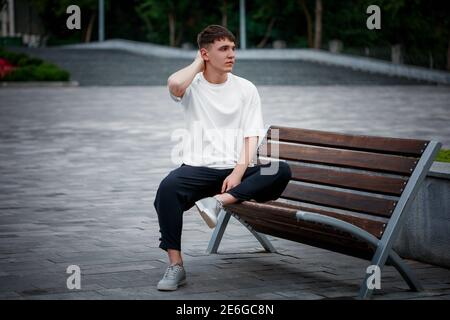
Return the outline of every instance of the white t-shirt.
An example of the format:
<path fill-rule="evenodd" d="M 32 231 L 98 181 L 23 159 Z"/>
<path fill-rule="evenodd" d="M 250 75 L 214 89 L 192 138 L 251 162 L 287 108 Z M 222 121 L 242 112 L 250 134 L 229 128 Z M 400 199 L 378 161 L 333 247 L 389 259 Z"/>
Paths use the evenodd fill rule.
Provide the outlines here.
<path fill-rule="evenodd" d="M 257 89 L 250 81 L 229 73 L 226 82 L 219 84 L 215 84 L 208 82 L 200 71 L 194 78 L 192 82 L 185 92 L 182 98 L 171 96 L 176 102 L 180 102 L 185 112 L 185 130 L 178 135 L 183 139 L 180 145 L 181 150 L 175 151 L 176 156 L 185 164 L 195 166 L 202 166 L 219 169 L 225 169 L 234 168 L 239 160 L 242 146 L 245 137 L 258 136 L 258 146 L 261 142 L 266 132 L 264 127 L 260 99 Z M 255 156 L 248 166 L 254 166 Z"/>

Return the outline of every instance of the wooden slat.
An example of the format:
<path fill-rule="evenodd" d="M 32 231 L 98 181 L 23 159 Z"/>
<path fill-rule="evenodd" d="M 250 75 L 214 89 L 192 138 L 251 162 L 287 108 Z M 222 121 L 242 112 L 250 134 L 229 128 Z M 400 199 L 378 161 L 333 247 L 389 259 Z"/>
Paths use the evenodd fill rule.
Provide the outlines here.
<path fill-rule="evenodd" d="M 344 171 L 339 171 L 328 168 L 314 167 L 301 164 L 290 164 L 290 168 L 292 173 L 292 179 L 298 181 L 321 184 L 329 186 L 347 188 L 355 190 L 373 192 L 388 195 L 394 195 L 398 196 L 402 193 L 407 182 L 407 179 L 403 178 L 370 175 L 366 173 L 360 173 Z"/>
<path fill-rule="evenodd" d="M 293 224 L 288 224 L 280 221 L 272 220 L 267 221 L 263 219 L 245 215 L 239 215 L 242 219 L 252 226 L 257 231 L 266 234 L 306 244 L 317 247 L 342 253 L 370 260 L 373 255 L 373 249 L 365 243 L 354 239 L 349 236 L 345 236 L 341 233 L 329 228 L 325 228 L 322 226 L 316 224 L 314 229 L 303 227 L 303 223 L 299 221 L 299 225 Z"/>
<path fill-rule="evenodd" d="M 311 212 L 320 214 L 336 218 L 343 221 L 350 223 L 366 231 L 378 238 L 381 238 L 382 234 L 383 234 L 389 220 L 388 218 L 380 217 L 374 217 L 370 215 L 366 215 L 361 213 L 356 213 L 336 212 L 315 208 L 306 207 L 301 205 L 295 205 L 277 201 L 269 201 L 264 204 L 270 205 L 274 205 L 278 207 L 295 209 L 295 211 L 299 210 Z"/>
<path fill-rule="evenodd" d="M 289 183 L 281 196 L 283 198 L 319 205 L 328 206 L 341 209 L 377 215 L 377 216 L 390 217 L 396 205 L 396 201 L 369 196 L 327 189 Z"/>
<path fill-rule="evenodd" d="M 412 139 L 395 138 L 345 134 L 322 131 L 275 126 L 271 126 L 266 137 L 270 138 L 273 136 L 272 129 L 279 129 L 279 140 L 283 141 L 306 144 L 321 146 L 334 147 L 349 149 L 371 151 L 385 153 L 390 153 L 402 155 L 409 155 L 420 156 L 423 152 L 429 141 Z"/>
<path fill-rule="evenodd" d="M 269 142 L 261 145 L 258 152 L 259 156 L 272 157 L 272 147 L 279 148 L 278 155 L 274 154 L 277 158 L 281 159 L 329 165 L 383 172 L 410 175 L 417 164 L 417 159 L 393 155 L 386 155 L 360 151 L 344 150 L 321 147 L 295 145 L 279 144 L 275 145 Z"/>
<path fill-rule="evenodd" d="M 239 204 L 235 204 L 227 205 L 226 208 L 236 213 L 241 214 L 252 215 L 256 217 L 270 217 L 275 220 L 279 220 L 288 223 L 293 224 L 297 224 L 296 213 L 299 210 L 312 212 L 336 218 L 354 225 L 368 232 L 378 238 L 380 238 L 386 226 L 387 220 L 382 221 L 373 219 L 369 217 L 365 217 L 323 210 L 301 206 L 297 206 L 280 202 L 274 201 L 263 203 L 258 203 L 251 201 L 245 201 Z"/>
<path fill-rule="evenodd" d="M 335 240 L 347 240 L 351 238 L 350 234 L 337 230 L 329 226 L 307 222 L 300 221 L 296 222 L 288 222 L 278 219 L 273 219 L 273 217 L 266 214 L 263 214 L 256 216 L 246 213 L 239 213 L 240 218 L 241 218 L 248 222 L 255 224 L 263 225 L 269 228 L 275 225 L 282 229 L 286 231 L 307 232 L 312 232 L 320 235 L 324 237 L 332 235 Z"/>
<path fill-rule="evenodd" d="M 257 231 L 266 234 L 281 238 L 306 244 L 312 246 L 345 254 L 356 257 L 369 260 L 373 257 L 373 250 L 366 244 L 353 239 L 340 237 L 335 233 L 329 233 L 327 234 L 313 231 L 296 226 L 291 226 L 278 222 L 265 223 L 260 220 L 253 221 L 244 216 L 244 219 Z"/>

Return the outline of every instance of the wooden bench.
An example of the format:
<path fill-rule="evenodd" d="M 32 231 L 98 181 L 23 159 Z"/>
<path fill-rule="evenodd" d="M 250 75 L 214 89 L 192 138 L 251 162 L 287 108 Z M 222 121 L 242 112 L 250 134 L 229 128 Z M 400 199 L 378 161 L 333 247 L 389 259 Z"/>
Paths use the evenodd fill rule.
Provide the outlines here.
<path fill-rule="evenodd" d="M 292 179 L 279 199 L 263 203 L 252 201 L 245 201 L 237 204 L 227 205 L 220 215 L 218 224 L 214 231 L 207 250 L 208 253 L 216 253 L 229 219 L 233 216 L 249 229 L 267 251 L 276 252 L 264 234 L 270 235 L 322 248 L 368 260 L 381 271 L 386 263 L 394 266 L 412 289 L 416 291 L 423 289 L 409 268 L 394 251 L 392 247 L 406 214 L 440 147 L 440 143 L 432 141 L 355 135 L 273 126 L 268 129 L 265 139 L 258 149 L 258 163 L 285 161 L 289 164 L 292 172 Z M 374 290 L 373 286 L 367 285 L 371 275 L 364 270 L 365 278 L 360 289 L 359 298 L 370 298 Z"/>

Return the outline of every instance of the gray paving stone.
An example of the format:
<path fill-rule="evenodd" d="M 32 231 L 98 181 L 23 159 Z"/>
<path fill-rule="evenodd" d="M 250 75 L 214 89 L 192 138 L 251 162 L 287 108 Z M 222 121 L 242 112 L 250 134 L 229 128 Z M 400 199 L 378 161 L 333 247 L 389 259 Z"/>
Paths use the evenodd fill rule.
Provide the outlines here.
<path fill-rule="evenodd" d="M 304 291 L 296 290 L 294 291 L 275 291 L 274 294 L 277 294 L 287 298 L 287 299 L 310 300 L 314 300 L 323 299 L 324 297 L 323 295 L 319 295 L 315 294 L 310 291 Z M 338 295 L 341 296 L 346 294 L 343 291 L 342 295 Z"/>

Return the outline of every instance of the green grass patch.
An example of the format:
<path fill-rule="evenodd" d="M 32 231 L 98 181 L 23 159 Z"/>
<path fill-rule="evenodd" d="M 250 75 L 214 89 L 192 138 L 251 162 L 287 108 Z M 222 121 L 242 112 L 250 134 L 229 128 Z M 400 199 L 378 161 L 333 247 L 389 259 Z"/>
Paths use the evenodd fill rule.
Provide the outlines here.
<path fill-rule="evenodd" d="M 3 48 L 0 48 L 0 58 L 6 59 L 10 63 L 16 67 L 13 71 L 9 73 L 0 80 L 5 81 L 66 81 L 70 80 L 70 73 L 67 71 L 62 69 L 55 65 L 38 58 L 30 57 L 28 55 L 21 53 L 16 53 L 8 51 Z"/>
<path fill-rule="evenodd" d="M 435 160 L 436 161 L 442 162 L 446 162 L 450 163 L 450 150 L 448 149 L 441 149 L 438 154 Z"/>

